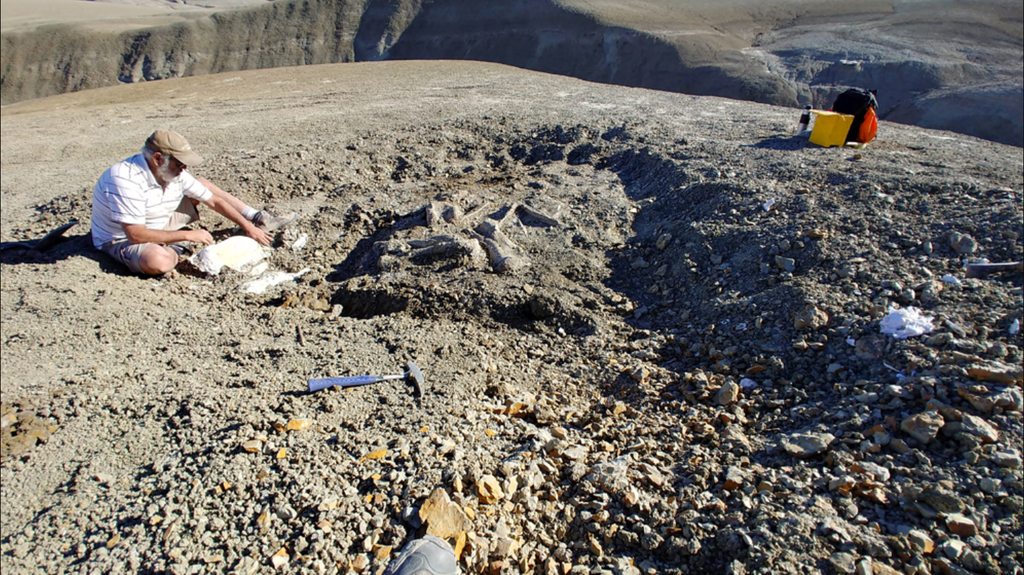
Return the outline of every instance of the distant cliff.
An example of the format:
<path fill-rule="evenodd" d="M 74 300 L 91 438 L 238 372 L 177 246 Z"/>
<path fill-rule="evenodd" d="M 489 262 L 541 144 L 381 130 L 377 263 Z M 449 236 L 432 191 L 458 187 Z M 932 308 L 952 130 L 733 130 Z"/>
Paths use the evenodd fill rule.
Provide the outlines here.
<path fill-rule="evenodd" d="M 555 0 L 511 0 L 503 3 L 468 0 L 281 0 L 257 7 L 216 13 L 203 19 L 121 33 L 103 33 L 61 24 L 3 35 L 0 59 L 0 101 L 4 104 L 107 85 L 249 69 L 391 59 L 459 59 L 489 61 L 593 81 L 794 106 L 807 103 L 826 108 L 840 88 L 859 82 L 839 65 L 839 73 L 827 68 L 805 78 L 807 66 L 788 57 L 743 45 L 742 38 L 705 25 L 706 31 L 656 34 L 605 23 L 592 14 L 566 7 Z M 876 66 L 866 63 L 873 86 L 882 89 L 881 118 L 958 131 L 1021 146 L 1022 120 L 1019 85 L 979 92 L 948 90 L 948 98 L 938 93 L 948 69 L 940 65 Z M 973 116 L 964 120 L 964 102 L 972 102 Z"/>
<path fill-rule="evenodd" d="M 754 80 L 716 65 L 689 65 L 686 55 L 664 41 L 638 31 L 599 24 L 593 17 L 567 10 L 548 0 L 519 0 L 492 3 L 473 0 L 443 0 L 432 2 L 417 0 L 298 0 L 215 14 L 207 18 L 126 33 L 105 35 L 68 26 L 53 26 L 28 33 L 3 34 L 2 45 L 2 103 L 115 84 L 248 69 L 387 59 L 465 59 L 489 61 L 602 82 L 739 98 L 782 104 L 794 101 L 795 94 L 785 83 L 766 74 Z"/>

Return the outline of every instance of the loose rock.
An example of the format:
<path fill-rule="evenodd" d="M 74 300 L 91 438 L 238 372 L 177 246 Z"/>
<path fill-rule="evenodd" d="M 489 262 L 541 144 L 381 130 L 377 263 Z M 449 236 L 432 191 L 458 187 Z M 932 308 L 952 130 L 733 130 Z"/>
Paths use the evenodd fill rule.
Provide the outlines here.
<path fill-rule="evenodd" d="M 907 418 L 902 421 L 900 426 L 902 430 L 910 435 L 919 442 L 926 444 L 934 439 L 945 422 L 941 416 L 935 412 L 924 412 Z"/>
<path fill-rule="evenodd" d="M 822 453 L 826 451 L 835 439 L 834 435 L 826 433 L 811 433 L 807 434 L 794 434 L 782 439 L 781 446 L 789 453 L 799 458 L 808 458 Z"/>

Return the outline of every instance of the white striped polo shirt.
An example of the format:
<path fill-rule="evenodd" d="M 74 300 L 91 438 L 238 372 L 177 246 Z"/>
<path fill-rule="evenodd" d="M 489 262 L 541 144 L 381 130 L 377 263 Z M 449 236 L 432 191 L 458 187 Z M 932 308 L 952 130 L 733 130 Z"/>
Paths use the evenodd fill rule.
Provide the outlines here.
<path fill-rule="evenodd" d="M 91 228 L 94 246 L 100 248 L 104 243 L 123 239 L 127 237 L 120 224 L 145 224 L 148 229 L 164 230 L 170 217 L 185 196 L 204 202 L 213 197 L 211 192 L 186 171 L 182 172 L 180 178 L 163 189 L 152 174 L 144 156 L 140 153 L 114 165 L 100 177 L 94 189 Z"/>

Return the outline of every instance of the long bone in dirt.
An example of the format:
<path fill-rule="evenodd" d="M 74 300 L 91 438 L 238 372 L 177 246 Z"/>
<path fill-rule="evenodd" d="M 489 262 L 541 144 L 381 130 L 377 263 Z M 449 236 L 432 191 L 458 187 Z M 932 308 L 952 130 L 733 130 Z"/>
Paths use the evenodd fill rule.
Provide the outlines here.
<path fill-rule="evenodd" d="M 1024 262 L 1018 261 L 1019 262 L 999 263 L 977 263 L 966 265 L 966 277 L 971 278 L 984 278 L 991 274 L 1000 273 L 1010 271 L 1024 271 Z"/>
<path fill-rule="evenodd" d="M 313 379 L 308 380 L 308 391 L 313 392 L 334 386 L 345 388 L 368 385 L 390 380 L 403 379 L 411 380 L 414 386 L 417 397 L 422 397 L 423 391 L 424 378 L 420 369 L 413 361 L 407 361 L 407 372 L 400 374 L 351 376 L 345 377 Z"/>

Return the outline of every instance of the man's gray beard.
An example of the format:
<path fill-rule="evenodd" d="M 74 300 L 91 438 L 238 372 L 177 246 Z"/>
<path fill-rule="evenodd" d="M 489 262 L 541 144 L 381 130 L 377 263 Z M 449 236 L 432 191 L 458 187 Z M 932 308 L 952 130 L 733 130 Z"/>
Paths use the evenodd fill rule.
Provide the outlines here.
<path fill-rule="evenodd" d="M 172 176 L 169 169 L 170 161 L 171 160 L 170 156 L 164 156 L 163 161 L 157 168 L 157 175 L 163 182 L 167 184 L 175 182 L 179 179 L 181 175 L 180 173 L 176 176 Z"/>

